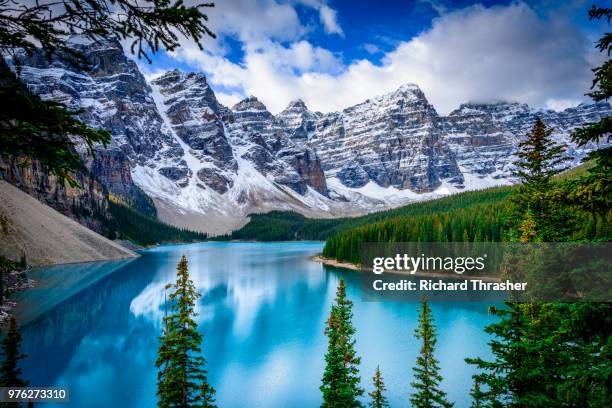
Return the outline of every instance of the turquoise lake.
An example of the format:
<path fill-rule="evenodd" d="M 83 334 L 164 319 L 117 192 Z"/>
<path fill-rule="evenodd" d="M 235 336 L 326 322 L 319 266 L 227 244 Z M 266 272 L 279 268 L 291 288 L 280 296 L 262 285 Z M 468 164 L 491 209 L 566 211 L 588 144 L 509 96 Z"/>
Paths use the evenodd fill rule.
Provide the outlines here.
<path fill-rule="evenodd" d="M 417 320 L 417 302 L 361 302 L 360 297 L 360 280 L 358 272 L 325 267 L 310 258 L 322 250 L 321 242 L 296 242 L 292 243 L 211 243 L 163 246 L 142 252 L 142 257 L 130 261 L 78 264 L 35 270 L 31 276 L 38 281 L 38 287 L 19 295 L 18 317 L 24 324 L 22 350 L 29 357 L 22 362 L 23 373 L 32 386 L 65 386 L 69 388 L 70 402 L 56 407 L 106 408 L 156 407 L 156 370 L 154 365 L 163 310 L 165 284 L 174 281 L 176 264 L 183 253 L 188 257 L 191 277 L 202 297 L 199 301 L 197 322 L 204 336 L 203 353 L 208 362 L 209 380 L 217 391 L 217 404 L 221 407 L 318 407 L 321 401 L 320 385 L 327 342 L 323 331 L 339 278 L 345 277 L 348 295 L 354 302 L 354 323 L 357 329 L 356 348 L 362 359 L 360 371 L 366 394 L 371 390 L 371 378 L 377 365 L 381 368 L 391 406 L 409 406 L 413 366 L 420 346 L 413 335 Z M 487 314 L 488 302 L 459 303 L 437 302 L 431 304 L 438 332 L 436 356 L 440 362 L 443 386 L 456 407 L 467 407 L 474 369 L 463 361 L 465 357 L 490 357 L 484 326 L 495 321 Z"/>

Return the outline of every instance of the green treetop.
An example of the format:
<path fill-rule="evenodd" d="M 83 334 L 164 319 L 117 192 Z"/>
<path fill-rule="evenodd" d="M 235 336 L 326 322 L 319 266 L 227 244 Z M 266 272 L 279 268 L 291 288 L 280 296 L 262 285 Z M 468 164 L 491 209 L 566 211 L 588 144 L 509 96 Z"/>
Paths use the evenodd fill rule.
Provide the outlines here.
<path fill-rule="evenodd" d="M 519 149 L 516 155 L 518 159 L 515 163 L 518 168 L 515 174 L 519 177 L 522 183 L 531 187 L 541 187 L 549 183 L 553 176 L 565 170 L 567 168 L 559 166 L 567 159 L 564 155 L 566 147 L 560 144 L 556 144 L 550 137 L 553 131 L 538 117 L 535 122 L 532 131 L 527 134 L 527 138 L 519 144 Z"/>
<path fill-rule="evenodd" d="M 160 343 L 156 365 L 158 369 L 158 381 L 157 385 L 158 407 L 163 408 L 176 408 L 195 407 L 204 408 L 214 407 L 214 389 L 208 384 L 207 373 L 204 367 L 206 362 L 201 355 L 202 336 L 197 330 L 197 323 L 193 320 L 196 315 L 195 308 L 195 302 L 200 296 L 196 291 L 194 285 L 189 276 L 187 259 L 183 256 L 177 266 L 177 279 L 174 285 L 168 287 L 175 289 L 169 294 L 170 314 L 164 317 L 162 335 L 159 339 Z"/>
<path fill-rule="evenodd" d="M 388 401 L 384 394 L 386 389 L 381 373 L 380 368 L 378 365 L 373 378 L 373 384 L 374 388 L 372 392 L 368 393 L 372 400 L 368 403 L 369 408 L 380 408 L 389 407 Z"/>
<path fill-rule="evenodd" d="M 328 348 L 325 358 L 326 365 L 320 389 L 323 394 L 323 400 L 322 407 L 341 407 L 346 408 L 363 406 L 357 399 L 365 392 L 359 385 L 360 380 L 358 367 L 360 360 L 355 351 L 355 329 L 352 324 L 352 302 L 347 299 L 344 281 L 341 277 L 337 290 L 335 303 L 332 307 L 324 334 L 328 337 Z"/>
<path fill-rule="evenodd" d="M 573 226 L 574 218 L 565 203 L 567 194 L 553 177 L 564 170 L 563 162 L 569 159 L 565 154 L 565 146 L 555 143 L 551 137 L 553 130 L 549 128 L 538 118 L 534 124 L 532 131 L 528 133 L 526 139 L 519 144 L 519 149 L 516 155 L 519 159 L 514 163 L 517 167 L 515 174 L 521 182 L 512 195 L 509 222 L 509 230 L 510 240 L 524 242 L 527 238 L 531 241 L 555 241 L 564 240 Z"/>
<path fill-rule="evenodd" d="M 612 148 L 605 143 L 610 142 L 612 131 L 612 117 L 607 116 L 582 128 L 576 129 L 572 136 L 572 140 L 580 146 L 592 143 L 604 143 L 588 155 L 587 159 L 595 163 L 589 170 L 588 174 L 573 184 L 573 201 L 588 211 L 605 215 L 609 213 L 611 207 L 612 177 Z M 612 95 L 612 61 L 610 57 L 612 50 L 612 32 L 606 32 L 595 45 L 599 52 L 606 54 L 607 58 L 603 64 L 593 69 L 594 77 L 592 84 L 592 91 L 588 94 L 595 102 L 607 101 Z M 596 20 L 605 19 L 609 25 L 612 18 L 612 9 L 593 6 L 589 13 L 590 20 Z"/>
<path fill-rule="evenodd" d="M 410 385 L 415 389 L 409 398 L 413 408 L 448 408 L 453 406 L 453 403 L 449 402 L 444 391 L 440 390 L 440 384 L 442 377 L 439 373 L 438 361 L 434 358 L 434 353 L 436 342 L 436 331 L 431 310 L 426 300 L 423 299 L 420 309 L 419 324 L 414 333 L 415 337 L 422 342 L 421 345 L 420 354 L 417 356 L 416 365 L 413 369 L 415 380 Z"/>

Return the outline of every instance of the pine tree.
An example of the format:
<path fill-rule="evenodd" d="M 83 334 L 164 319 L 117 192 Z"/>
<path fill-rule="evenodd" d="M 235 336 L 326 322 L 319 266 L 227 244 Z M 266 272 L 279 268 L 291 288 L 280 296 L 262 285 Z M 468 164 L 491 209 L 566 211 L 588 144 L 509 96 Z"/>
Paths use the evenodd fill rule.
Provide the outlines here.
<path fill-rule="evenodd" d="M 515 173 L 524 184 L 534 188 L 544 186 L 549 182 L 553 176 L 560 173 L 567 168 L 559 166 L 568 159 L 563 156 L 566 148 L 564 145 L 556 144 L 550 137 L 553 131 L 553 129 L 547 127 L 545 123 L 538 117 L 535 122 L 532 131 L 527 134 L 527 138 L 519 144 L 519 149 L 516 155 L 519 159 L 514 163 L 518 168 Z"/>
<path fill-rule="evenodd" d="M 517 169 L 515 173 L 522 183 L 511 197 L 510 240 L 517 241 L 524 236 L 521 230 L 527 226 L 523 224 L 528 214 L 530 225 L 538 227 L 537 236 L 532 240 L 551 241 L 561 240 L 566 236 L 573 226 L 572 215 L 564 203 L 565 196 L 557 183 L 553 181 L 553 177 L 566 169 L 562 164 L 570 158 L 564 155 L 565 145 L 556 144 L 551 137 L 552 131 L 538 117 L 532 129 L 528 134 L 526 139 L 519 144 L 519 149 L 516 155 L 518 159 L 515 163 Z"/>
<path fill-rule="evenodd" d="M 472 397 L 472 401 L 470 407 L 471 408 L 485 408 L 483 399 L 484 395 L 480 388 L 480 384 L 479 381 L 474 381 L 473 387 L 470 392 L 470 396 Z"/>
<path fill-rule="evenodd" d="M 372 398 L 368 405 L 371 408 L 378 408 L 389 407 L 387 399 L 384 395 L 386 389 L 381 373 L 380 368 L 378 365 L 373 378 L 374 390 L 368 394 Z"/>
<path fill-rule="evenodd" d="M 576 129 L 572 136 L 572 140 L 580 147 L 590 143 L 602 142 L 603 145 L 588 154 L 587 159 L 593 161 L 593 166 L 588 170 L 588 174 L 572 184 L 572 198 L 575 203 L 588 211 L 606 216 L 612 206 L 612 147 L 608 145 L 612 135 L 612 117 L 607 116 L 582 128 Z M 587 95 L 597 102 L 607 101 L 612 95 L 612 61 L 610 57 L 612 50 L 612 32 L 606 32 L 598 41 L 596 47 L 601 52 L 607 54 L 607 58 L 603 64 L 593 69 L 594 75 L 591 90 Z M 590 20 L 596 20 L 605 19 L 609 25 L 612 18 L 612 8 L 599 8 L 594 5 L 589 13 Z"/>
<path fill-rule="evenodd" d="M 489 344 L 494 357 L 492 361 L 486 361 L 479 358 L 466 359 L 467 363 L 476 365 L 481 371 L 473 377 L 475 381 L 486 386 L 486 390 L 480 392 L 480 407 L 572 407 L 599 408 L 612 406 L 612 396 L 609 379 L 612 372 L 612 316 L 610 303 L 558 303 L 509 303 L 503 308 L 491 308 L 490 313 L 499 317 L 499 321 L 486 327 L 484 331 L 493 336 Z"/>
<path fill-rule="evenodd" d="M 487 387 L 486 393 L 482 394 L 482 400 L 487 406 L 500 407 L 532 407 L 581 406 L 571 404 L 563 405 L 558 392 L 567 379 L 567 369 L 578 364 L 578 360 L 572 361 L 565 349 L 566 345 L 562 340 L 566 335 L 574 336 L 567 326 L 563 327 L 563 315 L 567 304 L 559 303 L 527 303 L 507 302 L 505 308 L 491 308 L 490 313 L 499 317 L 499 321 L 486 327 L 484 331 L 494 336 L 489 344 L 494 357 L 493 361 L 486 361 L 479 358 L 465 360 L 470 364 L 475 365 L 482 371 L 473 378 Z"/>
<path fill-rule="evenodd" d="M 195 310 L 195 302 L 200 295 L 196 292 L 195 287 L 189 276 L 187 258 L 183 256 L 177 266 L 177 279 L 175 284 L 167 287 L 175 290 L 169 294 L 170 314 L 164 317 L 162 334 L 156 364 L 158 370 L 158 404 L 159 408 L 214 407 L 214 396 L 215 390 L 208 384 L 207 373 L 204 367 L 206 362 L 201 355 L 201 348 L 202 336 L 197 330 L 197 323 L 193 320 L 196 315 Z"/>
<path fill-rule="evenodd" d="M 507 303 L 504 309 L 491 308 L 500 321 L 486 327 L 485 331 L 494 336 L 489 345 L 494 357 L 490 362 L 478 358 L 465 360 L 481 369 L 474 377 L 475 381 L 487 387 L 481 396 L 485 407 L 612 407 L 612 394 L 610 390 L 612 343 L 612 317 L 610 303 L 556 303 Z M 606 148 L 600 149 L 589 157 L 596 161 L 586 177 L 561 183 L 552 180 L 552 176 L 558 172 L 553 163 L 560 164 L 561 150 L 548 139 L 546 129 L 539 125 L 522 145 L 520 175 L 523 183 L 512 197 L 511 232 L 510 239 L 525 243 L 530 242 L 571 240 L 581 222 L 597 222 L 601 218 L 584 218 L 584 212 L 575 212 L 574 206 L 604 216 L 610 211 L 609 191 L 611 185 L 610 150 Z M 599 140 L 610 133 L 612 120 L 605 118 L 599 122 L 577 131 L 573 137 L 575 142 L 581 145 Z M 598 100 L 606 100 L 610 95 L 610 73 L 612 69 L 609 61 L 595 71 L 594 87 L 599 87 L 591 96 Z M 554 257 L 531 253 L 533 260 L 521 255 L 506 262 L 525 272 L 535 260 L 558 260 Z M 610 10 L 593 7 L 590 18 L 611 17 Z M 610 51 L 611 34 L 606 34 L 599 44 L 600 51 Z M 556 277 L 562 277 L 559 269 L 554 270 Z M 552 280 L 546 279 L 545 284 L 550 286 Z"/>
<path fill-rule="evenodd" d="M 328 349 L 325 357 L 326 365 L 320 389 L 323 394 L 323 400 L 322 407 L 342 407 L 346 408 L 363 406 L 357 399 L 364 394 L 364 390 L 359 386 L 360 380 L 358 366 L 361 360 L 356 354 L 354 347 L 355 343 L 354 336 L 356 331 L 352 324 L 352 302 L 346 298 L 345 279 L 341 278 L 337 289 L 335 303 L 332 307 L 324 334 L 328 337 Z"/>
<path fill-rule="evenodd" d="M 413 369 L 416 380 L 410 384 L 416 391 L 411 394 L 410 401 L 414 408 L 435 408 L 439 407 L 448 408 L 454 405 L 447 400 L 446 393 L 440 389 L 439 385 L 442 380 L 439 370 L 438 362 L 433 355 L 436 343 L 436 332 L 431 310 L 426 299 L 422 299 L 419 318 L 419 325 L 415 330 L 414 334 L 417 339 L 422 341 L 420 353 L 416 361 L 416 365 Z"/>
<path fill-rule="evenodd" d="M 15 317 L 11 316 L 8 323 L 8 327 L 6 335 L 1 344 L 1 350 L 0 354 L 3 358 L 2 364 L 0 367 L 0 385 L 4 387 L 23 387 L 27 386 L 29 382 L 21 378 L 23 372 L 18 367 L 18 362 L 27 356 L 19 352 L 20 346 L 22 339 L 17 326 L 17 322 Z"/>

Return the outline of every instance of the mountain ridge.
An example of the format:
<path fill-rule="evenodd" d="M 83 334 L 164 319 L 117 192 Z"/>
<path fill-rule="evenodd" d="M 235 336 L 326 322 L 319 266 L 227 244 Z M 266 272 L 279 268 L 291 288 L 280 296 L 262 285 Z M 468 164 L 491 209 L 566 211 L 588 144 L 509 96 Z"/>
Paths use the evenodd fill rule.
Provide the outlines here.
<path fill-rule="evenodd" d="M 135 63 L 125 55 L 119 42 L 75 44 L 91 63 L 91 70 L 79 72 L 58 59 L 47 61 L 39 54 L 22 59 L 21 79 L 35 93 L 84 111 L 80 117 L 92 126 L 109 128 L 114 136 L 109 149 L 97 148 L 103 155 L 112 149 L 116 161 L 91 167 L 103 176 L 101 180 L 114 194 L 128 195 L 136 186 L 153 199 L 159 218 L 174 225 L 221 235 L 244 224 L 249 214 L 278 210 L 296 211 L 309 217 L 331 217 L 359 215 L 460 191 L 513 183 L 512 170 L 513 152 L 538 115 L 557 129 L 556 139 L 567 143 L 572 129 L 611 113 L 610 104 L 586 104 L 560 112 L 534 109 L 519 103 L 497 102 L 493 104 L 464 103 L 448 115 L 440 116 L 417 85 L 405 84 L 392 92 L 377 96 L 337 112 L 323 113 L 310 111 L 302 99 L 292 100 L 284 110 L 273 116 L 256 96 L 246 97 L 230 108 L 221 104 L 203 74 L 171 70 L 147 82 Z M 575 165 L 593 146 L 580 149 L 570 146 Z M 114 177 L 114 168 L 129 165 L 130 172 L 122 178 Z"/>

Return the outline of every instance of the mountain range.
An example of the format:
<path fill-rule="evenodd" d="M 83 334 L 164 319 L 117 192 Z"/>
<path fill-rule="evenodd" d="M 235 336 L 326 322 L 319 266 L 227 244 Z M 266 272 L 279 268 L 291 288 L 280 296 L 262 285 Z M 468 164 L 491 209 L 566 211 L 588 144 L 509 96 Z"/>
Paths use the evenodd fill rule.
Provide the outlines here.
<path fill-rule="evenodd" d="M 78 68 L 58 58 L 48 60 L 42 52 L 20 58 L 18 76 L 33 93 L 82 111 L 80 118 L 91 126 L 111 129 L 113 142 L 107 147 L 97 146 L 95 158 L 86 158 L 86 165 L 96 179 L 114 196 L 146 208 L 151 200 L 160 219 L 174 225 L 215 234 L 225 233 L 243 225 L 250 214 L 275 210 L 293 210 L 310 217 L 332 217 L 357 215 L 466 190 L 513 183 L 513 153 L 538 116 L 554 130 L 554 139 L 567 145 L 575 165 L 595 146 L 575 147 L 569 137 L 573 129 L 611 114 L 612 109 L 609 103 L 584 104 L 561 111 L 537 109 L 515 102 L 465 103 L 446 116 L 439 115 L 418 86 L 407 84 L 390 93 L 373 98 L 339 112 L 323 113 L 311 111 L 302 100 L 292 101 L 285 110 L 274 116 L 255 96 L 249 96 L 230 108 L 221 104 L 203 74 L 169 71 L 149 82 L 116 40 L 95 43 L 74 37 L 70 40 L 74 48 L 82 53 L 88 63 L 87 69 Z"/>

